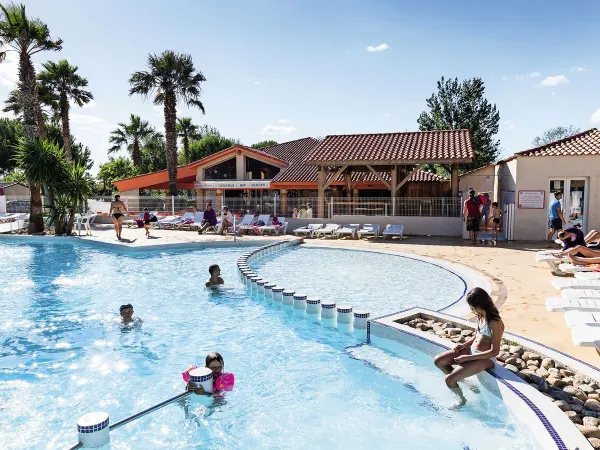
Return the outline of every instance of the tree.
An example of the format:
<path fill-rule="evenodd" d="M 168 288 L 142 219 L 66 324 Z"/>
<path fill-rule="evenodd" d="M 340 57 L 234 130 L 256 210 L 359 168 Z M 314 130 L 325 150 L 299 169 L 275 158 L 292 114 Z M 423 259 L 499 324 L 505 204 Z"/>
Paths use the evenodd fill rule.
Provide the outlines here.
<path fill-rule="evenodd" d="M 182 140 L 184 151 L 184 160 L 186 165 L 190 163 L 189 150 L 189 144 L 190 140 L 195 140 L 200 138 L 199 129 L 197 125 L 192 124 L 192 119 L 188 117 L 182 118 L 177 118 L 177 131 L 178 135 Z"/>
<path fill-rule="evenodd" d="M 206 124 L 199 126 L 198 132 L 199 138 L 202 138 L 210 135 L 214 136 L 221 137 L 221 134 L 217 128 Z"/>
<path fill-rule="evenodd" d="M 193 141 L 190 145 L 190 158 L 192 161 L 196 161 L 230 147 L 236 145 L 236 141 L 219 136 L 209 135 L 199 140 Z"/>
<path fill-rule="evenodd" d="M 139 94 L 146 98 L 150 95 L 154 95 L 153 101 L 155 105 L 164 105 L 164 114 L 167 158 L 167 167 L 169 178 L 170 195 L 177 196 L 177 133 L 176 129 L 177 109 L 177 100 L 182 101 L 187 107 L 196 107 L 204 113 L 204 107 L 199 98 L 201 94 L 201 83 L 206 80 L 203 74 L 195 69 L 191 56 L 186 54 L 179 54 L 166 50 L 161 55 L 149 54 L 147 63 L 149 71 L 142 71 L 133 73 L 129 81 L 131 86 L 130 95 Z"/>
<path fill-rule="evenodd" d="M 114 145 L 107 151 L 109 155 L 119 151 L 124 147 L 130 152 L 134 165 L 139 168 L 141 164 L 141 156 L 140 151 L 142 141 L 151 137 L 157 132 L 148 122 L 143 120 L 138 116 L 131 114 L 129 124 L 119 123 L 117 129 L 112 131 L 108 141 Z"/>
<path fill-rule="evenodd" d="M 157 132 L 148 138 L 142 143 L 141 154 L 141 166 L 138 168 L 141 174 L 149 173 L 167 169 L 166 152 L 166 147 L 164 137 L 161 133 Z"/>
<path fill-rule="evenodd" d="M 8 6 L 0 5 L 0 42 L 2 49 L 0 53 L 0 61 L 4 60 L 8 50 L 17 52 L 19 56 L 19 66 L 20 100 L 23 112 L 23 135 L 29 142 L 28 146 L 35 145 L 38 137 L 46 138 L 45 124 L 40 122 L 39 118 L 41 109 L 38 98 L 35 68 L 32 61 L 32 55 L 48 50 L 57 51 L 61 49 L 62 39 L 52 40 L 50 33 L 47 25 L 38 19 L 30 19 L 26 13 L 25 6 L 12 4 Z M 44 227 L 42 212 L 41 192 L 38 188 L 38 184 L 33 180 L 29 180 L 30 190 L 30 219 L 28 229 L 29 233 L 42 232 Z"/>
<path fill-rule="evenodd" d="M 58 98 L 46 88 L 38 82 L 38 98 L 40 106 L 37 110 L 37 121 L 44 123 L 49 120 L 51 124 L 58 124 L 61 118 L 59 109 Z M 5 101 L 4 112 L 10 112 L 14 114 L 16 118 L 23 120 L 23 111 L 20 98 L 21 88 L 19 84 L 17 89 L 12 90 Z"/>
<path fill-rule="evenodd" d="M 69 101 L 71 100 L 80 107 L 90 102 L 93 98 L 92 93 L 84 88 L 88 86 L 88 81 L 77 73 L 79 67 L 75 66 L 71 66 L 67 60 L 63 59 L 57 63 L 50 61 L 43 64 L 44 70 L 39 74 L 38 79 L 41 85 L 49 92 L 58 98 L 65 152 L 68 159 L 73 161 L 73 156 L 71 147 L 69 115 L 70 105 Z"/>
<path fill-rule="evenodd" d="M 14 156 L 19 140 L 22 136 L 22 127 L 19 121 L 2 118 L 0 121 L 0 174 L 13 171 L 17 165 Z"/>
<path fill-rule="evenodd" d="M 0 179 L 1 182 L 10 183 L 19 183 L 25 185 L 27 185 L 28 182 L 26 177 L 23 171 L 19 169 L 16 169 L 1 178 Z"/>
<path fill-rule="evenodd" d="M 545 130 L 542 135 L 537 137 L 533 139 L 532 144 L 533 147 L 538 147 L 572 136 L 581 132 L 581 129 L 571 125 L 567 127 L 558 126 Z"/>
<path fill-rule="evenodd" d="M 86 167 L 74 162 L 67 165 L 68 171 L 67 176 L 60 185 L 59 195 L 61 195 L 68 205 L 69 218 L 66 230 L 69 235 L 73 227 L 77 207 L 82 208 L 92 194 L 93 179 L 86 171 Z"/>
<path fill-rule="evenodd" d="M 472 170 L 495 162 L 500 152 L 500 141 L 494 138 L 498 132 L 500 117 L 495 104 L 491 104 L 484 96 L 485 92 L 484 82 L 479 78 L 466 79 L 460 83 L 457 78 L 446 80 L 443 76 L 437 84 L 438 92 L 434 94 L 426 101 L 429 111 L 423 111 L 417 121 L 421 131 L 436 130 L 446 130 L 469 129 L 475 157 L 474 164 L 460 166 L 462 171 Z"/>
<path fill-rule="evenodd" d="M 91 153 L 88 147 L 76 141 L 72 134 L 70 138 L 70 143 L 72 151 L 73 162 L 83 166 L 84 166 L 88 172 L 93 166 L 94 162 L 91 158 Z M 54 124 L 50 124 L 46 127 L 48 136 L 48 140 L 55 142 L 59 147 L 64 148 L 64 138 L 60 126 Z"/>
<path fill-rule="evenodd" d="M 261 141 L 257 143 L 251 145 L 251 148 L 258 149 L 259 149 L 271 146 L 276 145 L 279 143 L 273 140 L 264 140 L 266 141 Z"/>
<path fill-rule="evenodd" d="M 103 183 L 104 193 L 116 192 L 116 188 L 112 184 L 114 181 L 131 177 L 139 174 L 138 168 L 133 165 L 130 160 L 121 157 L 117 159 L 111 158 L 108 162 L 101 164 L 96 179 Z"/>

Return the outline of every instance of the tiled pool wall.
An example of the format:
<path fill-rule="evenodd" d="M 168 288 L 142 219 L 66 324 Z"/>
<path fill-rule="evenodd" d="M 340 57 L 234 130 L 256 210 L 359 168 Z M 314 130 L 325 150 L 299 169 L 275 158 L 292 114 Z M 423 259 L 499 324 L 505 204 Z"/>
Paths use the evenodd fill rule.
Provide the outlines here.
<path fill-rule="evenodd" d="M 478 379 L 487 390 L 501 398 L 509 410 L 529 427 L 538 442 L 546 449 L 592 449 L 591 445 L 564 413 L 551 402 L 548 398 L 510 371 L 496 364 L 494 368 L 478 375 Z M 419 308 L 412 308 L 405 311 L 369 320 L 367 326 L 367 341 L 378 346 L 386 347 L 386 340 L 400 343 L 422 352 L 432 357 L 450 348 L 447 340 L 396 322 L 418 317 L 422 314 L 444 321 L 452 321 L 471 327 L 473 323 L 455 316 Z M 559 360 L 567 365 L 573 365 L 564 353 Z M 519 342 L 518 337 L 507 332 L 506 337 Z M 529 344 L 523 344 L 535 350 L 537 348 Z"/>

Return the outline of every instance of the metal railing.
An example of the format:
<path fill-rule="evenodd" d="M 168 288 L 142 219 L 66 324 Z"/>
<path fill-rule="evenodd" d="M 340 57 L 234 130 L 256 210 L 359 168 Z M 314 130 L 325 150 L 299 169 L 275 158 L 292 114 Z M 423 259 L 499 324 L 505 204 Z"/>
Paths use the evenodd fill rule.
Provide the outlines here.
<path fill-rule="evenodd" d="M 391 216 L 436 217 L 460 217 L 462 208 L 460 198 L 442 197 L 398 197 L 394 198 L 361 198 L 350 200 L 339 198 L 331 198 L 327 200 L 327 206 L 326 206 L 328 217 L 343 215 Z"/>

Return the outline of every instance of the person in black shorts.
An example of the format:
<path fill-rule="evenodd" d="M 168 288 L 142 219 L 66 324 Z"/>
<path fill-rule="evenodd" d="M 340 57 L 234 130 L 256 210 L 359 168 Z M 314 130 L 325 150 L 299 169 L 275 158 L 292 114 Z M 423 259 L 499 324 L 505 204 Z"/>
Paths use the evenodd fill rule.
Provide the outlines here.
<path fill-rule="evenodd" d="M 144 208 L 144 214 L 143 219 L 144 223 L 144 227 L 146 231 L 146 237 L 149 238 L 150 238 L 150 216 L 148 208 Z"/>
<path fill-rule="evenodd" d="M 501 210 L 500 210 L 498 202 L 492 202 L 491 207 L 491 212 L 493 224 L 492 225 L 492 231 L 493 241 L 497 244 L 498 230 L 499 232 L 501 214 Z"/>
<path fill-rule="evenodd" d="M 549 231 L 547 237 L 547 243 L 548 247 L 552 247 L 551 246 L 550 242 L 555 233 L 557 233 L 563 230 L 563 227 L 566 223 L 560 202 L 562 198 L 562 193 L 559 191 L 555 191 L 554 194 L 555 198 L 552 202 L 549 209 L 548 225 Z"/>
<path fill-rule="evenodd" d="M 127 208 L 124 202 L 120 201 L 120 195 L 115 195 L 115 201 L 111 202 L 109 214 L 112 216 L 116 234 L 118 240 L 120 240 L 122 231 L 123 221 L 125 216 L 128 212 Z"/>

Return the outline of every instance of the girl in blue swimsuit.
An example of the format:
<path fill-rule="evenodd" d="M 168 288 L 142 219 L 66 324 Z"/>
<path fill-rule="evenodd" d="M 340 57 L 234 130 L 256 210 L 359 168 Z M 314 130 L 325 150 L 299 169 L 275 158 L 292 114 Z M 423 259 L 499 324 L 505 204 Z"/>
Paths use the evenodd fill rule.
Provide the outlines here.
<path fill-rule="evenodd" d="M 494 367 L 496 357 L 499 353 L 504 329 L 504 325 L 498 311 L 489 295 L 484 289 L 477 287 L 468 292 L 466 300 L 472 311 L 477 316 L 477 331 L 475 336 L 465 343 L 456 345 L 453 349 L 437 355 L 434 360 L 435 365 L 446 374 L 445 380 L 448 387 L 452 389 L 459 389 L 458 385 L 459 381 L 483 371 Z"/>

